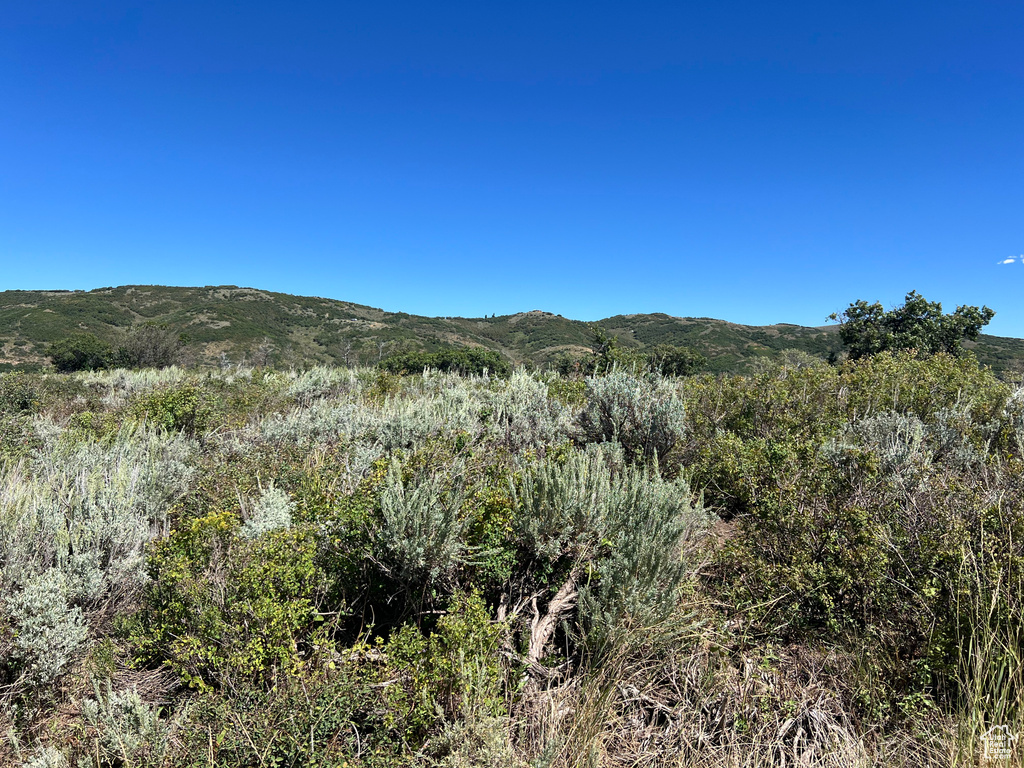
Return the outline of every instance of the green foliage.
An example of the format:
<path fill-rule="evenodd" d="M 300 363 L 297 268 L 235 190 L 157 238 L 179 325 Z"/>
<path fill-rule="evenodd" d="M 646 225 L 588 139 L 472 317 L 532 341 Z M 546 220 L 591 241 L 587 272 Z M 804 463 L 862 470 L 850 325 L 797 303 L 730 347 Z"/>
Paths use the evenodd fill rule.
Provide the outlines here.
<path fill-rule="evenodd" d="M 456 594 L 431 635 L 425 638 L 415 626 L 407 625 L 393 635 L 386 645 L 386 654 L 391 668 L 400 676 L 401 684 L 389 690 L 388 701 L 398 713 L 410 713 L 405 717 L 413 730 L 408 736 L 419 739 L 442 718 L 455 719 L 461 712 L 463 701 L 472 695 L 493 716 L 505 710 L 501 687 L 503 676 L 499 653 L 504 627 L 492 621 L 486 606 L 477 594 Z"/>
<path fill-rule="evenodd" d="M 380 496 L 380 527 L 375 533 L 373 542 L 374 558 L 384 573 L 414 599 L 432 595 L 435 589 L 450 589 L 456 568 L 466 560 L 467 552 L 464 536 L 467 520 L 461 513 L 463 493 L 452 478 L 436 474 L 414 475 L 406 482 L 401 464 L 392 459 Z"/>
<path fill-rule="evenodd" d="M 300 644 L 306 642 L 318 619 L 318 607 L 325 590 L 325 577 L 315 564 L 316 544 L 309 534 L 299 530 L 273 531 L 251 541 L 237 536 L 234 516 L 219 512 L 193 521 L 155 544 L 147 564 L 150 581 L 145 590 L 145 606 L 136 617 L 133 639 L 143 660 L 164 663 L 178 672 L 184 681 L 196 687 L 231 685 L 237 680 L 268 680 L 301 664 Z"/>
<path fill-rule="evenodd" d="M 47 355 L 56 370 L 62 372 L 89 371 L 104 369 L 110 366 L 113 360 L 113 352 L 112 347 L 92 334 L 79 334 L 53 342 L 47 348 Z"/>
<path fill-rule="evenodd" d="M 658 457 L 664 458 L 682 437 L 684 414 L 682 403 L 667 381 L 656 375 L 639 377 L 617 370 L 605 376 L 589 380 L 587 386 L 587 402 L 577 418 L 581 440 L 586 443 L 616 441 L 622 446 L 627 462 L 651 461 Z"/>
<path fill-rule="evenodd" d="M 707 365 L 707 358 L 692 348 L 684 347 L 675 347 L 670 345 L 660 344 L 645 353 L 648 368 L 653 371 L 664 375 L 679 376 L 686 376 L 694 374 L 704 369 Z"/>
<path fill-rule="evenodd" d="M 466 375 L 481 375 L 486 372 L 498 376 L 507 376 L 512 370 L 510 362 L 497 351 L 477 348 L 460 348 L 458 349 L 445 349 L 432 353 L 413 352 L 390 356 L 379 363 L 379 367 L 383 370 L 398 374 L 420 373 L 425 369 L 433 369 L 443 372 L 455 372 Z"/>
<path fill-rule="evenodd" d="M 94 698 L 85 699 L 82 703 L 83 716 L 94 732 L 94 756 L 98 761 L 100 768 L 132 765 L 141 768 L 163 765 L 168 748 L 170 726 L 168 722 L 161 719 L 159 709 L 143 701 L 137 690 L 114 691 L 108 680 L 106 686 L 94 685 Z"/>
<path fill-rule="evenodd" d="M 196 695 L 176 735 L 177 746 L 171 757 L 174 765 L 205 768 L 211 765 L 227 768 L 241 768 L 256 765 L 277 766 L 281 768 L 342 768 L 359 766 L 377 768 L 408 764 L 404 746 L 395 733 L 404 730 L 399 715 L 388 708 L 384 696 L 392 677 L 378 650 L 359 642 L 329 661 L 314 656 L 315 670 L 301 670 L 280 679 L 272 689 L 240 682 L 233 696 L 209 689 Z"/>
<path fill-rule="evenodd" d="M 232 369 L 201 376 L 175 368 L 2 378 L 6 461 L 0 462 L 0 718 L 0 763 L 17 765 L 354 766 L 582 765 L 592 758 L 619 765 L 683 765 L 694 752 L 737 764 L 795 764 L 812 750 L 844 764 L 940 764 L 971 755 L 990 720 L 1024 726 L 1021 611 L 1024 592 L 1024 396 L 967 356 L 886 352 L 832 366 L 794 353 L 746 378 L 701 374 L 672 378 L 616 368 L 602 377 L 568 379 L 519 369 L 504 379 L 439 372 L 402 376 L 383 370 L 284 372 Z M 667 317 L 652 325 L 640 353 L 679 325 Z M 516 322 L 537 327 L 554 319 L 531 315 Z M 501 323 L 477 320 L 480 333 Z"/>
<path fill-rule="evenodd" d="M 593 647 L 606 649 L 624 626 L 652 626 L 674 609 L 685 565 L 684 545 L 703 531 L 709 521 L 701 509 L 693 505 L 689 487 L 684 481 L 668 482 L 655 473 L 625 465 L 612 447 L 592 446 L 585 452 L 573 452 L 563 459 L 549 458 L 524 471 L 519 489 L 514 489 L 514 539 L 524 551 L 523 561 L 533 565 L 536 579 L 586 568 L 593 582 L 582 591 L 583 621 Z"/>
<path fill-rule="evenodd" d="M 135 403 L 132 410 L 135 416 L 149 425 L 171 432 L 181 432 L 191 435 L 196 435 L 205 429 L 213 411 L 213 404 L 209 395 L 194 384 L 187 384 L 182 386 L 159 390 L 144 396 Z"/>
<path fill-rule="evenodd" d="M 17 686 L 41 693 L 55 682 L 86 648 L 87 632 L 81 609 L 68 605 L 68 590 L 65 577 L 57 569 L 51 569 L 26 581 L 21 591 L 9 594 L 4 599 L 4 607 L 12 632 L 10 647 L 0 666 L 8 680 L 13 680 Z"/>
<path fill-rule="evenodd" d="M 0 374 L 0 416 L 19 415 L 33 412 L 36 408 L 38 401 L 38 394 L 36 389 L 26 376 L 22 373 Z"/>
<path fill-rule="evenodd" d="M 951 354 L 961 354 L 961 340 L 966 339 L 973 340 L 977 338 L 981 328 L 988 324 L 995 313 L 987 307 L 959 306 L 953 314 L 942 314 L 941 303 L 928 301 L 912 290 L 906 297 L 904 305 L 886 313 L 880 303 L 870 304 L 862 300 L 853 303 L 840 315 L 833 313 L 828 319 L 840 322 L 840 336 L 852 360 L 886 351 L 918 350 L 922 354 L 934 354 L 940 352 Z"/>
<path fill-rule="evenodd" d="M 184 345 L 182 335 L 163 325 L 150 322 L 134 326 L 126 332 L 113 357 L 117 366 L 131 369 L 146 368 L 164 368 L 177 363 L 181 349 Z"/>
<path fill-rule="evenodd" d="M 556 368 L 562 376 L 598 375 L 610 372 L 617 367 L 639 373 L 645 372 L 676 376 L 690 375 L 704 369 L 708 362 L 704 356 L 690 347 L 659 343 L 649 347 L 629 346 L 624 347 L 620 343 L 618 337 L 599 326 L 590 326 L 592 351 L 589 357 L 579 358 L 563 355 L 557 361 Z"/>

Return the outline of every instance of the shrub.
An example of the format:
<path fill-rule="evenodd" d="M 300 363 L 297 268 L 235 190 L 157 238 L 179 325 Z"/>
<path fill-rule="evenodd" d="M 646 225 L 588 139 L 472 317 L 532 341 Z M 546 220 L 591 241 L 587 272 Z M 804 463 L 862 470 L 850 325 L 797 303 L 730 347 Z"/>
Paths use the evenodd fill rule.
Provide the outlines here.
<path fill-rule="evenodd" d="M 524 471 L 520 489 L 514 493 L 516 508 L 514 537 L 527 552 L 542 578 L 547 572 L 573 570 L 589 573 L 589 584 L 581 589 L 581 618 L 592 647 L 597 653 L 611 646 L 625 627 L 655 626 L 675 607 L 686 562 L 684 555 L 686 544 L 701 534 L 711 522 L 704 510 L 693 505 L 689 486 L 683 481 L 667 482 L 658 475 L 629 465 L 616 467 L 616 451 L 592 446 L 585 452 L 575 452 L 562 460 L 545 460 Z"/>
<path fill-rule="evenodd" d="M 2 373 L 0 377 L 0 416 L 26 414 L 35 410 L 37 398 L 37 393 L 35 388 L 23 373 Z"/>
<path fill-rule="evenodd" d="M 315 564 L 317 546 L 308 532 L 296 529 L 273 531 L 251 541 L 236 536 L 236 519 L 228 513 L 215 513 L 195 520 L 154 544 L 146 564 L 150 579 L 145 590 L 143 607 L 134 619 L 133 640 L 144 660 L 166 663 L 191 685 L 200 688 L 263 682 L 294 669 L 301 661 L 300 645 L 309 640 L 325 590 L 325 577 Z"/>
<path fill-rule="evenodd" d="M 850 305 L 841 315 L 833 313 L 829 319 L 840 322 L 840 336 L 852 359 L 888 351 L 917 350 L 923 355 L 941 352 L 959 355 L 962 351 L 960 344 L 963 339 L 976 339 L 982 327 L 988 324 L 995 313 L 987 307 L 960 306 L 952 315 L 942 313 L 941 303 L 927 301 L 914 290 L 906 295 L 905 304 L 886 313 L 880 303 L 869 305 L 863 299 Z"/>
<path fill-rule="evenodd" d="M 302 407 L 307 407 L 317 400 L 332 396 L 340 395 L 358 391 L 360 384 L 358 377 L 352 369 L 346 368 L 330 368 L 318 366 L 297 374 L 290 374 L 291 381 L 287 390 L 287 395 L 292 398 Z"/>
<path fill-rule="evenodd" d="M 402 466 L 393 458 L 380 495 L 380 528 L 375 534 L 373 546 L 375 558 L 385 573 L 393 579 L 411 596 L 429 595 L 434 588 L 450 589 L 456 568 L 465 561 L 467 552 L 463 535 L 468 522 L 461 514 L 463 491 L 451 479 L 437 474 L 414 475 L 408 481 L 404 480 Z"/>
<path fill-rule="evenodd" d="M 650 474 L 628 466 L 611 484 L 605 529 L 602 533 L 602 554 L 594 570 L 595 579 L 580 590 L 581 619 L 591 650 L 599 655 L 613 649 L 627 632 L 650 632 L 668 618 L 677 606 L 680 586 L 690 562 L 688 550 L 701 538 L 712 520 L 699 506 L 694 506 L 690 489 L 686 481 L 667 482 L 655 473 Z"/>
<path fill-rule="evenodd" d="M 513 524 L 516 538 L 531 557 L 552 564 L 564 559 L 574 562 L 588 560 L 595 555 L 607 525 L 607 503 L 610 496 L 612 479 L 607 460 L 601 449 L 595 446 L 585 452 L 573 451 L 563 462 L 552 457 L 524 470 L 519 488 L 513 483 L 512 490 L 517 515 Z"/>
<path fill-rule="evenodd" d="M 129 368 L 163 368 L 171 366 L 178 362 L 182 345 L 182 336 L 168 327 L 152 323 L 145 323 L 131 327 L 125 334 L 114 357 L 118 367 Z"/>
<path fill-rule="evenodd" d="M 684 426 L 684 410 L 681 402 L 666 381 L 658 376 L 637 377 L 616 369 L 606 376 L 589 379 L 587 385 L 587 402 L 578 418 L 580 437 L 584 443 L 616 441 L 620 443 L 629 462 L 648 461 L 665 456 L 682 438 Z"/>
<path fill-rule="evenodd" d="M 189 435 L 196 435 L 204 431 L 212 414 L 213 408 L 208 395 L 195 385 L 187 384 L 182 386 L 154 392 L 141 398 L 132 409 L 136 416 L 155 427 L 174 432 L 183 432 Z"/>
<path fill-rule="evenodd" d="M 20 591 L 7 596 L 4 602 L 14 634 L 10 654 L 6 662 L 22 684 L 37 689 L 54 684 L 84 650 L 86 645 L 87 631 L 81 610 L 68 604 L 65 578 L 57 569 L 50 569 L 26 582 Z"/>
<path fill-rule="evenodd" d="M 94 754 L 105 766 L 130 765 L 139 767 L 163 765 L 168 746 L 170 728 L 168 722 L 160 718 L 160 710 L 143 701 L 137 690 L 113 691 L 109 682 L 102 690 L 98 683 L 94 683 L 95 698 L 85 699 L 82 703 L 82 713 L 86 721 L 95 730 Z"/>
<path fill-rule="evenodd" d="M 290 527 L 295 504 L 285 491 L 271 486 L 263 491 L 259 500 L 241 529 L 241 535 L 246 538 L 253 539 L 273 530 Z"/>
<path fill-rule="evenodd" d="M 390 669 L 399 676 L 401 684 L 388 692 L 388 701 L 397 713 L 405 713 L 405 719 L 412 727 L 411 735 L 422 740 L 428 730 L 438 722 L 439 717 L 454 721 L 462 712 L 465 705 L 470 703 L 492 717 L 505 711 L 502 692 L 503 670 L 500 661 L 500 646 L 505 630 L 502 624 L 493 621 L 482 599 L 476 594 L 458 593 L 452 597 L 447 610 L 429 637 L 424 637 L 416 626 L 408 625 L 393 634 L 385 646 Z"/>
<path fill-rule="evenodd" d="M 516 371 L 500 389 L 491 396 L 491 404 L 488 409 L 489 432 L 503 445 L 517 453 L 529 448 L 540 449 L 563 442 L 569 435 L 571 428 L 566 409 L 562 404 L 548 395 L 548 385 L 520 369 Z"/>
<path fill-rule="evenodd" d="M 33 756 L 21 764 L 21 768 L 68 768 L 69 764 L 67 760 L 61 752 L 57 748 L 50 746 L 43 746 Z"/>
<path fill-rule="evenodd" d="M 91 334 L 80 334 L 51 343 L 47 349 L 47 355 L 58 372 L 90 371 L 108 368 L 113 360 L 113 351 L 110 345 Z"/>
<path fill-rule="evenodd" d="M 90 603 L 134 589 L 142 575 L 142 555 L 145 544 L 165 529 L 168 509 L 186 489 L 194 471 L 188 464 L 192 449 L 178 436 L 161 436 L 148 430 L 125 427 L 107 445 L 97 442 L 67 442 L 59 440 L 41 450 L 31 466 L 11 466 L 0 479 L 0 560 L 4 563 L 0 582 L 9 589 L 51 568 L 57 568 L 66 578 L 66 586 L 74 601 Z"/>

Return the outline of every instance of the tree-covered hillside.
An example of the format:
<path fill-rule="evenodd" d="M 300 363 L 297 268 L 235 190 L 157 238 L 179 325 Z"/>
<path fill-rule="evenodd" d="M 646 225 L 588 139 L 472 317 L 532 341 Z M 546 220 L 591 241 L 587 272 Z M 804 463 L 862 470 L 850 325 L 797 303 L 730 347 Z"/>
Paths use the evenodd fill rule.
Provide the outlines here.
<path fill-rule="evenodd" d="M 127 330 L 142 323 L 157 323 L 185 336 L 187 361 L 206 366 L 230 363 L 270 362 L 283 367 L 303 367 L 314 364 L 373 364 L 391 355 L 413 352 L 432 352 L 451 347 L 476 347 L 496 351 L 515 363 L 546 366 L 566 357 L 589 355 L 594 343 L 594 326 L 616 336 L 620 347 L 646 349 L 664 345 L 693 348 L 707 359 L 709 371 L 739 372 L 757 369 L 758 361 L 780 361 L 795 350 L 823 360 L 843 349 L 835 326 L 812 328 L 783 324 L 755 328 L 707 318 L 678 318 L 660 314 L 614 316 L 591 324 L 540 311 L 481 318 L 431 318 L 392 312 L 336 300 L 298 296 L 231 286 L 201 287 L 126 286 L 85 291 L 8 291 L 0 293 L 0 369 L 36 370 L 45 367 L 48 344 L 78 333 L 90 333 L 116 346 Z M 1024 341 L 984 335 L 965 345 L 974 350 L 980 361 L 1000 373 L 1024 367 Z"/>

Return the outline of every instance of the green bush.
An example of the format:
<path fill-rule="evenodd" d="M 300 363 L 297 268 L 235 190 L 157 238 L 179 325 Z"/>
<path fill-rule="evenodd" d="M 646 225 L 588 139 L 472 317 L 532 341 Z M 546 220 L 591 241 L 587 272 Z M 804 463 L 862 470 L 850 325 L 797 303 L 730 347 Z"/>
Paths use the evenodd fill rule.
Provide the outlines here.
<path fill-rule="evenodd" d="M 5 373 L 0 375 L 0 416 L 17 415 L 31 413 L 36 409 L 38 396 L 35 386 L 23 373 Z"/>
<path fill-rule="evenodd" d="M 443 372 L 453 372 L 465 375 L 481 375 L 486 372 L 498 376 L 507 376 L 512 370 L 511 363 L 500 353 L 490 350 L 475 348 L 443 349 L 435 353 L 415 352 L 406 353 L 389 357 L 380 362 L 378 366 L 381 370 L 398 374 L 408 374 L 419 373 L 426 369 L 433 369 Z"/>
<path fill-rule="evenodd" d="M 136 616 L 133 640 L 143 661 L 165 663 L 180 674 L 184 681 L 196 687 L 229 685 L 238 680 L 269 680 L 300 665 L 302 652 L 319 622 L 319 607 L 326 589 L 326 579 L 315 563 L 317 545 L 309 534 L 298 529 L 275 531 L 250 541 L 236 535 L 237 519 L 226 512 L 195 519 L 155 544 L 147 562 L 149 578 L 143 607 Z"/>
<path fill-rule="evenodd" d="M 8 678 L 14 680 L 16 686 L 40 693 L 52 686 L 86 648 L 87 628 L 80 608 L 68 605 L 68 591 L 65 577 L 57 569 L 50 569 L 26 582 L 21 590 L 5 597 L 4 606 L 12 633 L 9 650 L 0 664 L 5 667 Z"/>
<path fill-rule="evenodd" d="M 897 352 L 907 350 L 917 350 L 923 355 L 941 352 L 957 355 L 962 352 L 961 343 L 963 339 L 975 340 L 983 327 L 988 324 L 995 313 L 987 307 L 960 306 L 953 314 L 943 314 L 941 304 L 927 301 L 914 290 L 906 295 L 905 304 L 886 313 L 880 303 L 870 304 L 862 300 L 850 305 L 841 315 L 833 313 L 829 319 L 840 322 L 839 335 L 853 360 L 882 352 Z"/>
<path fill-rule="evenodd" d="M 393 459 L 380 494 L 381 521 L 373 539 L 374 558 L 388 578 L 392 579 L 406 594 L 421 601 L 436 590 L 447 591 L 451 589 L 456 568 L 466 561 L 467 552 L 464 536 L 468 520 L 462 514 L 463 491 L 451 479 L 438 474 L 414 475 L 407 481 L 403 477 L 403 469 L 397 459 Z"/>
<path fill-rule="evenodd" d="M 79 334 L 51 343 L 47 349 L 47 354 L 57 372 L 93 371 L 109 368 L 113 361 L 113 349 L 108 343 L 91 334 Z"/>
<path fill-rule="evenodd" d="M 113 359 L 118 367 L 129 368 L 163 368 L 177 364 L 183 344 L 182 335 L 165 326 L 152 323 L 145 323 L 131 327 L 124 335 Z"/>
<path fill-rule="evenodd" d="M 639 377 L 617 370 L 605 376 L 592 378 L 587 381 L 586 404 L 577 418 L 581 442 L 588 443 L 616 441 L 621 445 L 628 462 L 652 461 L 657 457 L 664 458 L 682 438 L 684 426 L 684 409 L 682 403 L 667 381 L 657 376 Z"/>
<path fill-rule="evenodd" d="M 132 412 L 136 417 L 155 427 L 171 432 L 182 432 L 189 435 L 196 435 L 204 432 L 213 413 L 213 405 L 208 394 L 195 385 L 187 384 L 179 387 L 159 390 L 142 397 L 133 405 Z"/>

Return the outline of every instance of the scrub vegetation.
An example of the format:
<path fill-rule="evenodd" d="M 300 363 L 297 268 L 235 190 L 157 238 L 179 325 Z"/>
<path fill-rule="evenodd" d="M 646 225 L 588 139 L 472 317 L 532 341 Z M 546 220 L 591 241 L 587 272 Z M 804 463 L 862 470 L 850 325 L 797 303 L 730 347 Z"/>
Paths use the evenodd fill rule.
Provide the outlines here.
<path fill-rule="evenodd" d="M 0 369 L 32 372 L 48 369 L 48 358 L 74 368 L 145 367 L 171 364 L 217 368 L 246 366 L 306 369 L 315 365 L 351 367 L 373 366 L 390 357 L 395 368 L 422 370 L 423 364 L 468 372 L 497 365 L 556 368 L 575 374 L 585 374 L 597 333 L 614 340 L 620 354 L 654 360 L 664 374 L 685 375 L 704 369 L 717 373 L 754 373 L 763 365 L 786 363 L 801 355 L 814 360 L 834 360 L 842 353 L 844 343 L 839 326 L 806 327 L 782 323 L 766 326 L 748 326 L 722 320 L 652 314 L 619 315 L 589 323 L 538 310 L 474 318 L 424 317 L 322 298 L 297 296 L 234 286 L 181 287 L 161 286 L 123 286 L 84 291 L 0 291 Z M 978 319 L 985 320 L 984 307 L 967 317 L 949 316 L 944 327 L 927 340 L 898 323 L 876 323 L 887 318 L 881 305 L 855 305 L 852 328 L 875 327 L 878 332 L 864 349 L 876 353 L 879 337 L 891 336 L 916 343 L 947 339 Z M 967 339 L 966 346 L 997 374 L 1024 372 L 1024 340 L 981 334 Z M 937 306 L 926 302 L 923 307 L 910 306 L 911 321 Z M 477 358 L 461 357 L 472 350 Z"/>
<path fill-rule="evenodd" d="M 800 356 L 749 375 L 671 374 L 608 350 L 584 372 L 464 371 L 462 357 L 446 372 L 415 366 L 109 370 L 0 376 L 0 764 L 28 767 L 225 766 L 490 767 L 699 766 L 945 766 L 978 764 L 982 733 L 997 725 L 1022 734 L 1024 567 L 1024 390 L 963 354 L 885 351 L 832 365 Z"/>

